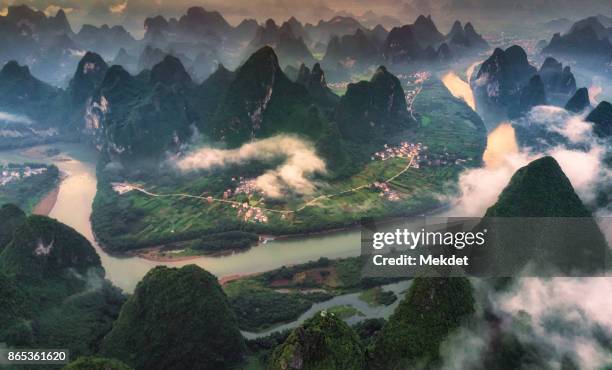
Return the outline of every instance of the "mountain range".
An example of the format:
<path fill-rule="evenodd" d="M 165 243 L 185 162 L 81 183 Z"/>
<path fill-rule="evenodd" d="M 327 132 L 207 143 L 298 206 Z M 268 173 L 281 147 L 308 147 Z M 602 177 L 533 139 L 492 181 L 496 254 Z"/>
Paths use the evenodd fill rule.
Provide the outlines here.
<path fill-rule="evenodd" d="M 90 355 L 97 351 L 102 336 L 109 331 L 125 299 L 122 293 L 107 280 L 98 255 L 89 242 L 73 229 L 45 216 L 27 216 L 11 204 L 0 207 L 2 222 L 2 238 L 0 242 L 0 288 L 4 303 L 0 308 L 0 340 L 11 346 L 48 346 L 52 343 L 70 349 L 73 356 Z"/>
<path fill-rule="evenodd" d="M 148 17 L 144 22 L 144 37 L 140 40 L 135 38 L 122 26 L 95 25 L 85 24 L 78 31 L 73 31 L 63 10 L 59 10 L 55 16 L 48 16 L 25 5 L 8 7 L 7 16 L 0 16 L 0 30 L 3 36 L 3 49 L 0 53 L 0 64 L 13 60 L 29 66 L 35 77 L 58 86 L 66 86 L 79 60 L 87 51 L 99 54 L 108 64 L 119 64 L 132 73 L 151 68 L 168 54 L 179 58 L 187 70 L 200 81 L 209 76 L 220 62 L 235 69 L 258 49 L 266 45 L 274 47 L 282 66 L 292 65 L 297 68 L 301 63 L 312 65 L 316 62 L 313 53 L 323 54 L 322 66 L 334 75 L 338 63 L 357 63 L 360 67 L 392 62 L 398 58 L 389 55 L 389 45 L 397 36 L 397 30 L 389 40 L 389 32 L 379 24 L 369 29 L 351 17 L 337 16 L 327 21 L 322 20 L 315 25 L 309 23 L 303 24 L 293 16 L 279 26 L 271 19 L 260 25 L 254 19 L 245 19 L 236 26 L 230 25 L 221 13 L 198 7 L 190 7 L 178 18 L 167 18 L 161 15 Z M 446 61 L 453 55 L 458 56 L 469 50 L 484 48 L 486 44 L 469 23 L 459 33 L 455 27 L 451 38 L 439 32 L 430 16 L 419 16 L 411 27 L 416 39 L 415 48 L 421 59 Z M 396 53 L 410 54 L 405 49 Z M 442 42 L 448 43 L 440 49 Z M 408 41 L 401 41 L 406 46 Z"/>
<path fill-rule="evenodd" d="M 606 71 L 611 73 L 610 63 L 612 63 L 612 26 L 604 26 L 601 22 L 602 18 L 594 16 L 575 22 L 565 34 L 557 33 L 554 35 L 548 44 L 541 52 L 546 55 L 555 55 L 577 59 L 584 66 Z"/>
<path fill-rule="evenodd" d="M 535 106 L 548 104 L 560 106 L 565 106 L 575 93 L 577 88 L 575 78 L 569 66 L 564 66 L 554 58 L 549 57 L 544 61 L 539 70 L 529 62 L 525 51 L 520 46 L 514 45 L 504 50 L 497 47 L 490 57 L 481 64 L 479 70 L 472 78 L 471 84 L 477 98 L 486 108 L 511 118 L 519 117 Z"/>
<path fill-rule="evenodd" d="M 454 57 L 460 57 L 468 53 L 472 53 L 488 49 L 488 44 L 483 37 L 476 33 L 472 24 L 468 23 L 462 28 L 460 21 L 455 22 L 450 32 L 445 37 L 438 29 L 430 16 L 426 17 L 421 15 L 413 24 L 393 28 L 385 41 L 383 48 L 383 59 L 389 63 L 408 63 L 416 61 L 446 61 Z"/>

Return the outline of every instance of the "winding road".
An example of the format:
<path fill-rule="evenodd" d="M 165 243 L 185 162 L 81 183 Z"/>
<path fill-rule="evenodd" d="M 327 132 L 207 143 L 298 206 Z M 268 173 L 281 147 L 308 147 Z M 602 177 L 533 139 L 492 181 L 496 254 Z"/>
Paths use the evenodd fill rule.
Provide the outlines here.
<path fill-rule="evenodd" d="M 197 199 L 235 205 L 240 207 L 244 204 L 241 202 L 225 199 L 216 198 L 209 196 L 201 196 L 184 193 L 174 193 L 164 194 L 154 193 L 134 184 L 124 183 L 116 183 L 112 186 L 123 188 L 127 192 L 132 190 L 137 191 L 152 197 L 177 197 Z M 324 199 L 328 199 L 350 193 L 358 191 L 362 189 L 370 187 L 374 185 L 374 183 L 370 183 L 332 194 L 321 195 L 309 201 L 295 210 L 281 210 L 273 209 L 257 206 L 252 207 L 265 211 L 283 214 L 292 214 L 300 212 L 306 208 L 315 204 L 319 201 Z M 407 165 L 400 171 L 383 182 L 385 183 L 389 183 L 406 172 L 409 168 L 413 166 L 415 156 L 410 156 Z"/>

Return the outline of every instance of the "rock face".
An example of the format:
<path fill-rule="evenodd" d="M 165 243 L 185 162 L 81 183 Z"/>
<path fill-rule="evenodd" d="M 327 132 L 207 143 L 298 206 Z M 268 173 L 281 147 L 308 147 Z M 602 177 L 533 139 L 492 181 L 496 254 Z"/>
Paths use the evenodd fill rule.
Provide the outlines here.
<path fill-rule="evenodd" d="M 297 25 L 292 26 L 290 22 L 284 22 L 279 28 L 272 19 L 268 19 L 264 25 L 258 27 L 256 35 L 251 41 L 247 49 L 247 53 L 251 53 L 254 51 L 266 46 L 270 46 L 274 49 L 278 56 L 280 63 L 284 65 L 298 65 L 302 63 L 310 64 L 314 62 L 313 56 L 301 36 L 297 36 L 293 29 Z"/>
<path fill-rule="evenodd" d="M 472 83 L 475 93 L 479 99 L 487 105 L 504 109 L 510 112 L 517 110 L 522 88 L 526 85 L 537 72 L 536 68 L 529 64 L 525 51 L 519 46 L 514 45 L 505 50 L 497 48 L 493 53 L 481 66 Z"/>
<path fill-rule="evenodd" d="M 376 132 L 383 134 L 388 130 L 400 127 L 408 121 L 406 101 L 400 81 L 382 66 L 380 66 L 370 81 L 362 81 L 349 85 L 345 95 L 341 97 L 336 113 L 335 118 L 343 137 L 353 140 L 372 140 L 377 136 Z"/>
<path fill-rule="evenodd" d="M 55 275 L 64 270 L 72 269 L 81 274 L 85 275 L 89 269 L 94 268 L 102 269 L 99 257 L 89 242 L 81 235 L 69 227 L 49 218 L 41 216 L 31 216 L 14 231 L 12 240 L 5 248 L 0 259 L 0 269 L 6 273 L 25 279 L 41 280 Z"/>
<path fill-rule="evenodd" d="M 586 117 L 586 121 L 593 122 L 594 124 L 594 131 L 598 136 L 606 138 L 610 137 L 612 134 L 612 106 L 609 102 L 603 101 Z"/>
<path fill-rule="evenodd" d="M 547 57 L 545 60 L 538 73 L 542 79 L 546 88 L 546 92 L 552 95 L 556 94 L 564 96 L 571 96 L 576 90 L 576 82 L 569 66 L 563 67 L 563 65 L 555 59 L 551 57 Z"/>
<path fill-rule="evenodd" d="M 497 49 L 481 66 L 476 76 L 471 82 L 477 98 L 483 105 L 506 115 L 511 118 L 518 117 L 537 105 L 548 104 L 563 106 L 576 90 L 576 82 L 569 66 L 565 67 L 555 59 L 551 57 L 546 58 L 539 71 L 529 63 L 525 51 L 520 47 L 515 45 L 505 50 Z"/>
<path fill-rule="evenodd" d="M 321 106 L 334 107 L 339 100 L 339 97 L 331 91 L 327 85 L 324 73 L 319 63 L 315 63 L 311 72 L 305 65 L 302 64 L 298 72 L 298 76 L 296 82 L 304 85 L 309 93 Z"/>
<path fill-rule="evenodd" d="M 187 72 L 179 59 L 168 54 L 159 64 L 155 65 L 151 71 L 150 79 L 152 84 L 161 83 L 169 86 L 176 84 L 182 85 L 191 83 L 192 82 L 191 78 Z"/>
<path fill-rule="evenodd" d="M 208 124 L 211 122 L 217 107 L 222 100 L 225 93 L 234 79 L 235 77 L 235 73 L 226 69 L 224 65 L 219 64 L 215 72 L 210 75 L 197 89 L 195 95 L 202 115 L 202 119 L 198 120 L 197 125 L 198 129 L 205 133 L 209 129 Z"/>
<path fill-rule="evenodd" d="M 3 298 L 3 303 L 0 307 L 0 341 L 11 346 L 44 346 L 59 345 L 70 350 L 75 356 L 92 354 L 98 347 L 100 338 L 109 331 L 124 299 L 121 292 L 104 279 L 104 272 L 98 255 L 91 244 L 73 229 L 55 220 L 42 216 L 32 216 L 26 217 L 9 205 L 0 209 L 1 217 L 9 216 L 11 220 L 2 219 L 2 240 L 10 239 L 0 254 L 0 294 Z"/>
<path fill-rule="evenodd" d="M 305 43 L 303 38 L 295 36 L 289 23 L 285 22 L 280 29 L 278 42 L 276 46 L 276 50 L 280 59 L 283 63 L 285 65 L 289 64 L 298 65 L 302 63 L 313 63 L 314 58 Z"/>
<path fill-rule="evenodd" d="M 546 105 L 547 101 L 546 92 L 544 84 L 540 75 L 534 75 L 530 80 L 528 84 L 521 90 L 519 102 L 518 113 L 523 114 L 527 112 L 532 108 L 538 105 Z"/>
<path fill-rule="evenodd" d="M 95 53 L 87 52 L 83 58 L 80 61 L 73 77 L 70 83 L 69 88 L 72 102 L 75 106 L 80 105 L 84 108 L 85 103 L 95 92 L 100 85 L 108 69 L 107 63 L 103 60 L 101 56 Z"/>
<path fill-rule="evenodd" d="M 588 89 L 584 87 L 577 90 L 574 94 L 568 101 L 565 106 L 566 111 L 567 110 L 575 113 L 579 113 L 590 107 L 590 102 Z"/>
<path fill-rule="evenodd" d="M 316 108 L 312 105 L 313 101 L 305 87 L 289 80 L 280 67 L 276 55 L 271 47 L 263 47 L 252 55 L 237 71 L 236 76 L 230 85 L 216 113 L 212 123 L 213 135 L 216 139 L 224 140 L 231 146 L 237 146 L 251 139 L 266 137 L 279 132 L 304 134 L 308 137 L 316 137 L 322 128 L 322 121 Z"/>
<path fill-rule="evenodd" d="M 119 48 L 131 49 L 137 45 L 137 41 L 132 36 L 124 27 L 119 25 L 110 27 L 105 24 L 99 27 L 87 24 L 85 24 L 75 36 L 75 40 L 84 48 L 87 50 L 94 50 L 108 58 L 110 58 L 116 53 Z"/>
<path fill-rule="evenodd" d="M 471 23 L 467 23 L 464 28 L 459 20 L 454 23 L 448 35 L 444 36 L 437 29 L 430 16 L 419 16 L 416 22 L 411 25 L 406 25 L 392 29 L 383 45 L 383 58 L 390 63 L 406 63 L 419 60 L 430 62 L 436 61 L 447 62 L 454 56 L 489 48 L 487 42 L 475 30 Z"/>
<path fill-rule="evenodd" d="M 162 61 L 167 55 L 164 51 L 158 48 L 151 47 L 150 45 L 147 45 L 141 54 L 138 60 L 138 70 L 150 70 L 154 66 Z"/>
<path fill-rule="evenodd" d="M 422 55 L 422 50 L 414 31 L 412 25 L 405 25 L 401 27 L 396 27 L 391 30 L 385 42 L 383 49 L 383 55 L 384 59 L 391 63 L 408 63 L 420 59 Z"/>
<path fill-rule="evenodd" d="M 190 7 L 185 14 L 178 19 L 173 19 L 167 20 L 162 16 L 158 16 L 146 18 L 144 23 L 146 32 L 144 38 L 149 42 L 174 38 L 189 42 L 197 42 L 198 40 L 215 41 L 229 34 L 235 30 L 224 18 L 219 12 L 213 11 L 208 11 L 201 7 Z"/>
<path fill-rule="evenodd" d="M 257 31 L 259 25 L 256 20 L 251 18 L 252 19 L 246 19 L 242 20 L 238 26 L 232 31 L 233 36 L 240 41 L 249 41 Z"/>
<path fill-rule="evenodd" d="M 8 61 L 0 71 L 0 110 L 16 113 L 25 114 L 34 121 L 43 120 L 49 120 L 53 112 L 48 111 L 53 101 L 60 95 L 60 90 L 53 87 L 39 80 L 32 76 L 27 66 L 21 66 L 15 61 Z"/>
<path fill-rule="evenodd" d="M 364 350 L 356 333 L 345 323 L 334 315 L 323 311 L 308 320 L 290 334 L 286 341 L 274 350 L 270 363 L 270 370 L 279 370 L 300 369 L 304 370 L 327 369 L 362 370 L 365 365 Z"/>
<path fill-rule="evenodd" d="M 101 346 L 101 353 L 106 356 L 120 359 L 130 366 L 141 369 L 228 369 L 241 361 L 245 351 L 245 345 L 234 315 L 223 291 L 213 275 L 193 264 L 180 268 L 156 267 L 150 271 L 137 286 L 133 294 L 124 305 L 112 331 L 105 336 Z"/>
<path fill-rule="evenodd" d="M 484 38 L 479 34 L 476 31 L 473 25 L 469 22 L 464 26 L 464 31 L 470 47 L 484 48 L 488 48 L 488 44 Z"/>
<path fill-rule="evenodd" d="M 379 51 L 376 43 L 366 35 L 364 31 L 359 29 L 352 35 L 345 35 L 341 37 L 335 36 L 329 42 L 323 62 L 326 65 L 334 65 L 339 62 L 348 66 L 350 63 L 367 64 L 377 60 L 379 56 Z"/>
<path fill-rule="evenodd" d="M 444 35 L 439 32 L 430 15 L 426 17 L 424 15 L 420 15 L 413 24 L 413 28 L 414 34 L 418 41 L 420 45 L 424 48 L 430 45 L 432 46 L 436 46 L 445 40 Z"/>
<path fill-rule="evenodd" d="M 137 63 L 137 58 L 129 53 L 122 47 L 117 53 L 111 64 L 114 65 L 120 65 L 127 69 L 131 71 L 135 71 Z"/>
<path fill-rule="evenodd" d="M 440 345 L 452 331 L 458 328 L 463 321 L 475 313 L 475 303 L 471 283 L 465 278 L 415 278 L 406 295 L 377 336 L 371 356 L 373 368 L 378 369 L 391 369 L 410 368 L 411 364 L 431 364 L 438 360 L 440 355 L 439 349 Z"/>
<path fill-rule="evenodd" d="M 461 22 L 457 20 L 454 23 L 449 33 L 446 37 L 450 44 L 454 46 L 458 46 L 468 48 L 473 48 L 480 49 L 487 48 L 488 44 L 481 35 L 478 34 L 471 23 L 467 22 L 464 28 L 461 23 Z"/>
<path fill-rule="evenodd" d="M 602 66 L 602 63 L 609 63 L 612 59 L 612 46 L 611 41 L 612 37 L 612 33 L 602 25 L 596 17 L 591 17 L 575 23 L 567 34 L 562 35 L 557 33 L 553 36 L 549 44 L 543 49 L 542 53 L 547 54 L 566 56 L 570 56 L 579 59 L 581 63 L 593 66 Z"/>
<path fill-rule="evenodd" d="M 312 38 L 314 42 L 318 41 L 327 42 L 331 37 L 335 35 L 340 37 L 344 35 L 354 34 L 358 28 L 363 30 L 367 29 L 352 17 L 336 16 L 327 21 L 321 20 L 315 25 L 307 24 L 304 28 Z"/>
<path fill-rule="evenodd" d="M 151 73 L 132 76 L 120 66 L 113 66 L 108 70 L 102 83 L 89 107 L 89 125 L 98 143 L 106 154 L 119 158 L 126 165 L 146 165 L 138 162 L 156 161 L 163 157 L 168 150 L 174 150 L 192 134 L 190 126 L 197 121 L 193 90 L 195 88 L 180 61 L 173 57 L 165 57 L 163 61 L 153 67 Z"/>

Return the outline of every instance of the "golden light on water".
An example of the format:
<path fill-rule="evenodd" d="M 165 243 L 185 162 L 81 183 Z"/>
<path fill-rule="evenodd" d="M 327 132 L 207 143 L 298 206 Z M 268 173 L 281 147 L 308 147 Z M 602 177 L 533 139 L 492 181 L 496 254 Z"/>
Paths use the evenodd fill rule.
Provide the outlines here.
<path fill-rule="evenodd" d="M 487 146 L 483 156 L 486 167 L 491 168 L 495 168 L 503 164 L 504 158 L 509 154 L 518 153 L 518 146 L 514 129 L 510 123 L 502 123 L 492 131 L 490 132 L 487 138 Z"/>
<path fill-rule="evenodd" d="M 453 72 L 450 72 L 442 77 L 442 82 L 451 93 L 451 94 L 457 98 L 463 99 L 468 105 L 472 110 L 476 110 L 475 98 L 471 88 L 469 84 L 463 80 Z"/>

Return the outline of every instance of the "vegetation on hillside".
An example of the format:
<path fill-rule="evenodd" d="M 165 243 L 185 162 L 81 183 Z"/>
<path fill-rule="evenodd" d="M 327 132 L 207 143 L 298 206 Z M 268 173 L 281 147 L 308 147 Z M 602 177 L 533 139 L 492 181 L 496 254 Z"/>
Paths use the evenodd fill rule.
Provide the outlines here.
<path fill-rule="evenodd" d="M 149 271 L 123 306 L 120 314 L 111 331 L 105 336 L 101 346 L 101 352 L 104 356 L 117 358 L 129 365 L 139 369 L 227 369 L 242 361 L 245 351 L 245 346 L 234 315 L 224 293 L 213 275 L 193 264 L 180 268 L 157 267 Z"/>

